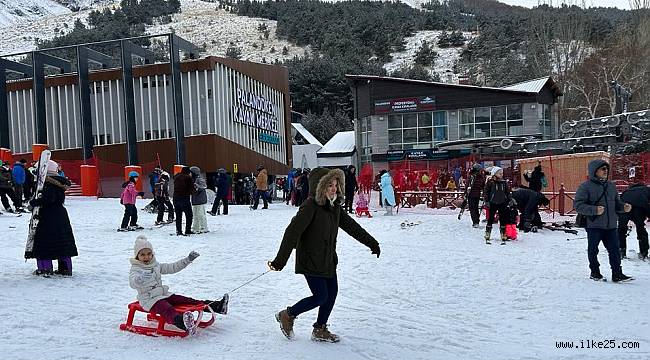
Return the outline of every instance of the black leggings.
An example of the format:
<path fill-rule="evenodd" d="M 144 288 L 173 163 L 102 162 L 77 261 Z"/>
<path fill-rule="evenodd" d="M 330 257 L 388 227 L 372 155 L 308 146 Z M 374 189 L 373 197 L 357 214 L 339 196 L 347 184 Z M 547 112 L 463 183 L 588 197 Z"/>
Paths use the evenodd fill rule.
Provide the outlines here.
<path fill-rule="evenodd" d="M 488 218 L 486 227 L 491 229 L 494 221 L 495 215 L 498 211 L 499 219 L 500 228 L 505 229 L 507 222 L 508 212 L 506 204 L 502 204 L 498 205 L 493 203 L 490 203 Z"/>

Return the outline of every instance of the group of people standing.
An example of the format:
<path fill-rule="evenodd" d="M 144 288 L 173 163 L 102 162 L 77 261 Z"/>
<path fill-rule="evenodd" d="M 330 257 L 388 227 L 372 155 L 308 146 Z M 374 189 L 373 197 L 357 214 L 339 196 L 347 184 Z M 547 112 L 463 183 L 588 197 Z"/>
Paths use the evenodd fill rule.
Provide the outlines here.
<path fill-rule="evenodd" d="M 9 162 L 0 163 L 0 199 L 6 212 L 10 213 L 19 212 L 25 212 L 23 202 L 30 199 L 35 189 L 35 174 L 36 170 L 34 166 L 28 168 L 26 159 L 21 159 L 14 163 L 11 168 Z M 10 200 L 14 207 L 13 210 L 10 204 Z"/>

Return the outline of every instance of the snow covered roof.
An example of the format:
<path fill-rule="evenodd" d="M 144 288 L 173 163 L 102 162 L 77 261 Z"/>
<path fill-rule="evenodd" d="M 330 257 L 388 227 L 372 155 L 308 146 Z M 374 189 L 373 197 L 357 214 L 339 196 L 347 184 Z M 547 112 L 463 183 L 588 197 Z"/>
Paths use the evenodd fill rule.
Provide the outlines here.
<path fill-rule="evenodd" d="M 339 132 L 332 137 L 317 153 L 318 157 L 322 157 L 342 155 L 348 155 L 355 152 L 355 131 L 344 131 L 343 132 Z"/>
<path fill-rule="evenodd" d="M 503 87 L 503 89 L 519 91 L 532 92 L 537 93 L 541 91 L 544 86 L 548 81 L 551 78 L 547 76 L 548 77 L 544 77 L 514 84 Z"/>
<path fill-rule="evenodd" d="M 318 145 L 322 147 L 323 146 L 321 142 L 310 133 L 302 124 L 298 123 L 291 123 L 292 127 L 310 144 L 314 144 Z"/>

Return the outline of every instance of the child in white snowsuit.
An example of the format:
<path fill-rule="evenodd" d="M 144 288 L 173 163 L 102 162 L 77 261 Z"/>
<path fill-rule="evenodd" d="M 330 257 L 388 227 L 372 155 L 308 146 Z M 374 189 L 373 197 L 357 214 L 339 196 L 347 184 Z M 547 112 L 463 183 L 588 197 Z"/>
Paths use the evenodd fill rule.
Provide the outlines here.
<path fill-rule="evenodd" d="M 141 235 L 136 238 L 134 246 L 134 252 L 135 258 L 130 258 L 131 267 L 129 275 L 129 281 L 130 287 L 138 291 L 137 299 L 144 310 L 154 312 L 162 315 L 166 322 L 174 325 L 192 335 L 196 332 L 196 325 L 193 314 L 189 311 L 179 315 L 174 308 L 175 305 L 190 304 L 190 305 L 205 304 L 209 306 L 212 311 L 223 315 L 227 314 L 229 296 L 226 293 L 220 301 L 198 300 L 168 292 L 168 286 L 162 285 L 161 275 L 177 273 L 186 267 L 200 255 L 193 250 L 188 256 L 173 263 L 158 263 L 154 255 L 153 247 L 145 236 Z"/>

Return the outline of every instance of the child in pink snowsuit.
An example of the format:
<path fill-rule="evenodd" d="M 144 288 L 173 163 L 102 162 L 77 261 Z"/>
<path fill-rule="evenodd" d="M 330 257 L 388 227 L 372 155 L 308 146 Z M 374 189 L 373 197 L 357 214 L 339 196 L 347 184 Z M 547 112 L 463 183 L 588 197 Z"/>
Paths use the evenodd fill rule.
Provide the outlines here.
<path fill-rule="evenodd" d="M 359 192 L 358 195 L 355 212 L 357 217 L 362 217 L 360 216 L 366 215 L 370 218 L 372 217 L 369 211 L 368 206 L 368 201 L 365 194 L 363 192 Z"/>

